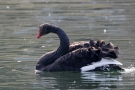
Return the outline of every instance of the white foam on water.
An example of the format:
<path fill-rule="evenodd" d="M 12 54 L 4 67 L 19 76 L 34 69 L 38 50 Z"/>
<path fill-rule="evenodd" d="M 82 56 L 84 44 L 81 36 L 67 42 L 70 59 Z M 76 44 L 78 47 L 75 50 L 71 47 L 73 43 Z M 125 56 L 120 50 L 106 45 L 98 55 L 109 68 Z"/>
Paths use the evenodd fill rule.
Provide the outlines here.
<path fill-rule="evenodd" d="M 129 68 L 124 68 L 123 67 L 124 71 L 120 73 L 135 73 L 135 67 L 131 67 Z"/>
<path fill-rule="evenodd" d="M 43 72 L 44 71 L 39 70 L 35 70 L 35 74 L 39 74 Z"/>

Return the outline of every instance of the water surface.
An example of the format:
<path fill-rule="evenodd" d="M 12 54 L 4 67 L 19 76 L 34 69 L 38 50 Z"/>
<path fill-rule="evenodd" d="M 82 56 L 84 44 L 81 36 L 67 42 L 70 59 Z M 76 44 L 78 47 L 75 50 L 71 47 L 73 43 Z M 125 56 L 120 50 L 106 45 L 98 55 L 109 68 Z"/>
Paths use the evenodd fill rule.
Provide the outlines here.
<path fill-rule="evenodd" d="M 70 0 L 66 1 L 60 0 L 25 0 L 20 1 L 12 0 L 9 1 L 5 0 L 1 0 L 0 3 L 0 90 L 29 90 L 60 89 L 90 89 L 95 90 L 99 89 L 114 90 L 130 90 L 135 88 L 135 73 L 121 74 L 119 73 L 99 73 L 89 72 L 85 73 L 75 72 L 49 72 L 42 74 L 35 74 L 34 72 L 36 63 L 40 56 L 45 53 L 55 49 L 59 46 L 59 40 L 57 35 L 51 34 L 45 36 L 38 40 L 34 37 L 37 35 L 37 31 L 40 24 L 45 23 L 50 23 L 58 26 L 62 28 L 66 32 L 69 37 L 71 43 L 75 41 L 87 41 L 92 38 L 96 40 L 103 39 L 107 42 L 111 42 L 120 47 L 120 54 L 118 60 L 123 63 L 123 67 L 127 68 L 130 67 L 134 67 L 135 61 L 135 26 L 134 28 L 135 22 L 135 2 L 132 0 Z M 103 31 L 106 30 L 106 32 Z"/>

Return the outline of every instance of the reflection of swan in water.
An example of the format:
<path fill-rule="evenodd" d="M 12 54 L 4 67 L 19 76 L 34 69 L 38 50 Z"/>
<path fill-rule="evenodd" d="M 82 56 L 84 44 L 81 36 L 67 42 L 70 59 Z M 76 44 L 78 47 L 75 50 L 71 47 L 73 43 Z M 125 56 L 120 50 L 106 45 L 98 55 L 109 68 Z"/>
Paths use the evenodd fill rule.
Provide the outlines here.
<path fill-rule="evenodd" d="M 102 90 L 108 90 L 115 89 L 122 85 L 123 85 L 123 78 L 121 74 L 120 73 L 118 74 L 119 73 L 115 74 L 108 73 L 104 74 L 106 73 L 102 73 L 88 72 L 81 72 L 82 76 L 81 74 L 82 82 L 85 83 L 90 83 L 88 84 L 99 82 L 99 87 L 98 85 L 97 89 Z"/>
<path fill-rule="evenodd" d="M 107 74 L 92 72 L 80 72 L 82 73 L 76 72 L 44 72 L 37 75 L 40 75 L 36 78 L 38 79 L 36 84 L 40 84 L 41 87 L 44 87 L 44 89 L 65 89 L 63 90 L 68 89 L 97 89 L 102 87 L 106 87 L 115 89 L 120 85 L 122 84 L 123 78 L 122 80 L 122 75 L 120 74 L 113 74 L 109 73 Z"/>
<path fill-rule="evenodd" d="M 99 72 L 98 73 L 94 72 L 81 72 L 82 75 L 81 76 L 82 80 L 87 81 L 92 81 L 90 80 L 95 81 L 105 81 L 109 80 L 114 81 L 122 81 L 123 80 L 121 75 L 124 74 L 126 75 L 135 74 L 135 67 L 132 66 L 128 68 L 123 68 L 124 70 L 125 71 L 121 71 L 117 72 L 119 71 L 115 72 L 101 72 L 103 73 Z"/>
<path fill-rule="evenodd" d="M 121 81 L 122 80 L 122 76 L 120 76 L 121 74 L 117 72 L 116 74 L 112 74 L 111 76 L 111 73 L 103 73 L 89 72 L 81 72 L 82 75 L 81 76 L 82 80 L 87 81 L 102 81 L 100 82 L 109 80 L 112 81 Z"/>
<path fill-rule="evenodd" d="M 122 86 L 126 84 L 122 82 L 125 82 L 125 78 L 130 78 L 132 85 L 134 85 L 134 80 L 131 80 L 131 78 L 134 78 L 135 70 L 135 69 L 132 65 L 130 68 L 126 68 L 125 72 L 124 73 L 124 74 L 120 72 L 80 72 L 82 73 L 78 72 L 67 72 L 69 71 L 65 72 L 43 72 L 37 75 L 37 79 L 34 83 L 33 81 L 33 87 L 34 85 L 37 89 L 37 86 L 40 86 L 41 89 L 41 86 L 43 90 L 43 88 L 46 89 L 62 89 L 60 90 L 65 89 L 63 90 L 68 89 L 97 89 L 99 90 L 108 89 L 106 90 L 111 89 L 116 89 L 117 87 L 117 90 L 119 86 Z M 130 74 L 129 72 L 130 70 Z"/>

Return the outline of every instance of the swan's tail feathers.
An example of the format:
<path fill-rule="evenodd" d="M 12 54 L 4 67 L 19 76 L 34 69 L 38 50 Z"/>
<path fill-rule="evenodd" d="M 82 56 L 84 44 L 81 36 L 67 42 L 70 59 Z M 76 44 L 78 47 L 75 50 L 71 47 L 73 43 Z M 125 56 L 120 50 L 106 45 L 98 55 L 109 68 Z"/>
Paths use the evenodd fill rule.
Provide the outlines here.
<path fill-rule="evenodd" d="M 90 65 L 82 67 L 81 70 L 83 72 L 93 70 L 98 67 L 100 67 L 106 65 L 114 64 L 115 65 L 124 65 L 122 63 L 116 60 L 112 59 L 102 58 L 102 60 L 94 63 Z"/>

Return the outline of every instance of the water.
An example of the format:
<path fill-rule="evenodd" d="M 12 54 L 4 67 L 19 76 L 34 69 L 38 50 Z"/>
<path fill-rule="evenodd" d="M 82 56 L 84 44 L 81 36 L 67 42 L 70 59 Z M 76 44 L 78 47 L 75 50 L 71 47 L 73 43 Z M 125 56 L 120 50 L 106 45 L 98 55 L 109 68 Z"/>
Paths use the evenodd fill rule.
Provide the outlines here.
<path fill-rule="evenodd" d="M 0 3 L 0 90 L 33 90 L 56 89 L 75 89 L 108 90 L 130 90 L 135 88 L 135 72 L 123 73 L 99 73 L 89 72 L 85 73 L 75 72 L 49 72 L 41 74 L 36 74 L 34 73 L 36 62 L 41 55 L 52 50 L 56 49 L 59 45 L 59 40 L 56 35 L 52 34 L 45 36 L 38 40 L 35 39 L 39 25 L 43 23 L 49 23 L 54 24 L 62 28 L 67 34 L 69 36 L 70 42 L 79 41 L 87 41 L 91 38 L 94 38 L 96 40 L 103 39 L 107 42 L 112 42 L 116 45 L 120 47 L 120 54 L 118 60 L 123 63 L 123 67 L 127 69 L 129 67 L 134 69 L 135 59 L 135 26 L 134 28 L 135 22 L 135 4 L 134 0 L 71 0 L 67 1 L 59 0 L 45 0 L 47 1 L 39 0 L 24 0 L 20 1 L 14 0 L 7 1 L 5 0 L 1 0 Z"/>

